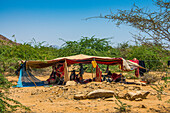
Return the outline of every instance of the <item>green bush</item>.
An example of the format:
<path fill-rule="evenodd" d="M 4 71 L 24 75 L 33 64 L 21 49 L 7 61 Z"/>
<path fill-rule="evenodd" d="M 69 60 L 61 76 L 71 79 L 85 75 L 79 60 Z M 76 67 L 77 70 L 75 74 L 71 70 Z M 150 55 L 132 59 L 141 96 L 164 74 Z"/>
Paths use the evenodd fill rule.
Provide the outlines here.
<path fill-rule="evenodd" d="M 21 108 L 27 111 L 29 111 L 31 110 L 27 107 L 23 105 L 19 102 L 10 98 L 7 96 L 8 90 L 10 88 L 11 84 L 12 83 L 8 82 L 8 81 L 1 73 L 0 75 L 0 111 L 1 113 L 6 112 L 10 112 L 15 111 L 18 109 L 16 108 Z M 15 104 L 10 104 L 9 101 L 13 102 Z"/>

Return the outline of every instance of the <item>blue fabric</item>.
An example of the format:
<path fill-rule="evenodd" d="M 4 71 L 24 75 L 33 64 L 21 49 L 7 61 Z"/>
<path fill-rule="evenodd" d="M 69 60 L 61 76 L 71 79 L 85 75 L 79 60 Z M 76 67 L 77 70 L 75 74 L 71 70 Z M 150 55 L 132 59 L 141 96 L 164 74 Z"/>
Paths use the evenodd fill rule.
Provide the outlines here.
<path fill-rule="evenodd" d="M 19 80 L 18 78 L 17 86 L 15 87 L 23 87 L 22 82 L 22 76 L 23 72 L 22 74 L 22 67 L 20 70 Z"/>
<path fill-rule="evenodd" d="M 29 71 L 28 69 L 26 73 L 25 64 L 26 63 L 22 64 L 21 65 L 21 66 L 19 78 L 16 86 L 12 86 L 15 87 L 31 87 L 40 86 L 44 86 L 44 81 L 42 81 L 38 79 L 33 75 L 29 72 Z M 32 80 L 35 81 L 35 85 L 32 81 Z M 28 75 L 29 73 L 29 77 Z"/>
<path fill-rule="evenodd" d="M 35 87 L 35 85 L 36 83 L 36 86 L 44 86 L 44 82 L 43 81 L 41 82 L 35 82 L 35 84 L 32 82 L 30 83 L 22 82 L 24 88 L 25 87 Z"/>

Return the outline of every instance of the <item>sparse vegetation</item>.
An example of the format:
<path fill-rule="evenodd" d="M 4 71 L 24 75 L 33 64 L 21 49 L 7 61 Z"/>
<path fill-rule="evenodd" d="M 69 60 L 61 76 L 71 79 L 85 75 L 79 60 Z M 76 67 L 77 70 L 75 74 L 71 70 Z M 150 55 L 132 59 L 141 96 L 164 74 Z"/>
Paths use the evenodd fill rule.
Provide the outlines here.
<path fill-rule="evenodd" d="M 115 102 L 118 107 L 113 107 L 119 111 L 117 112 L 129 112 L 131 107 L 131 105 L 126 105 L 128 104 L 124 103 L 119 99 L 117 99 L 119 98 L 115 96 L 116 99 Z"/>
<path fill-rule="evenodd" d="M 1 113 L 6 112 L 10 112 L 15 111 L 18 109 L 16 108 L 21 108 L 27 111 L 31 111 L 29 110 L 31 109 L 23 105 L 19 102 L 15 100 L 10 98 L 7 96 L 9 87 L 11 86 L 11 83 L 6 80 L 8 79 L 4 79 L 6 78 L 1 74 L 0 75 L 0 111 Z M 12 105 L 11 103 L 12 101 Z"/>
<path fill-rule="evenodd" d="M 165 83 L 159 83 L 154 86 L 150 85 L 152 86 L 149 86 L 157 92 L 157 96 L 158 100 L 160 100 L 161 102 L 162 98 L 161 95 L 166 93 L 164 92 L 166 87 L 167 87 L 167 82 L 163 82 Z"/>

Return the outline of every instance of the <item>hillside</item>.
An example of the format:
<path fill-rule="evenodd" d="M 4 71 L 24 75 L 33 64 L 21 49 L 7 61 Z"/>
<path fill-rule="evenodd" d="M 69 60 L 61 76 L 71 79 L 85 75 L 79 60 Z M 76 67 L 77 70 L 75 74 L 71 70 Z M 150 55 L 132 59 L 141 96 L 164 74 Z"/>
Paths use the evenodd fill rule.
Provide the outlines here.
<path fill-rule="evenodd" d="M 14 45 L 12 44 L 21 45 L 18 43 L 14 42 L 6 37 L 0 34 L 0 45 Z"/>

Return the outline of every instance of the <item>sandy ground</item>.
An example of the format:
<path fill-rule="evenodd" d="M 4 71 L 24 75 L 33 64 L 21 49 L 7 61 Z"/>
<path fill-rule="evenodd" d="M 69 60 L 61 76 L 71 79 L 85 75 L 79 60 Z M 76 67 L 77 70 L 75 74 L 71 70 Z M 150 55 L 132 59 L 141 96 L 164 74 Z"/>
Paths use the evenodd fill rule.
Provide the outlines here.
<path fill-rule="evenodd" d="M 75 86 L 64 86 L 58 85 L 51 87 L 34 87 L 14 88 L 10 88 L 9 94 L 7 95 L 12 98 L 19 101 L 20 102 L 24 105 L 29 107 L 32 111 L 30 112 L 39 113 L 44 113 L 61 112 L 66 113 L 64 112 L 77 113 L 75 112 L 81 113 L 94 112 L 99 113 L 108 112 L 119 112 L 114 108 L 119 106 L 115 103 L 116 99 L 114 99 L 110 101 L 108 101 L 104 98 L 91 99 L 77 100 L 73 99 L 74 95 L 78 94 L 82 94 L 98 89 L 105 89 L 109 90 L 116 91 L 118 90 L 123 92 L 125 89 L 125 87 L 136 87 L 136 86 L 141 88 L 141 90 L 147 91 L 151 92 L 150 93 L 145 100 L 144 98 L 142 101 L 133 101 L 122 99 L 120 99 L 122 102 L 132 106 L 129 112 L 140 113 L 153 112 L 151 113 L 159 112 L 166 113 L 170 112 L 170 103 L 166 102 L 170 99 L 170 87 L 166 88 L 164 92 L 167 94 L 163 95 L 162 96 L 162 101 L 159 101 L 156 96 L 156 91 L 151 88 L 150 85 L 145 86 L 130 84 L 116 83 L 106 83 L 91 82 L 93 83 L 83 84 L 79 84 Z M 10 76 L 7 79 L 16 85 L 18 78 L 13 76 Z M 45 81 L 49 76 L 37 76 L 38 79 Z M 86 73 L 86 77 L 88 78 L 92 76 L 92 74 Z M 132 82 L 135 80 L 127 80 Z M 20 108 L 17 112 L 21 112 Z"/>

